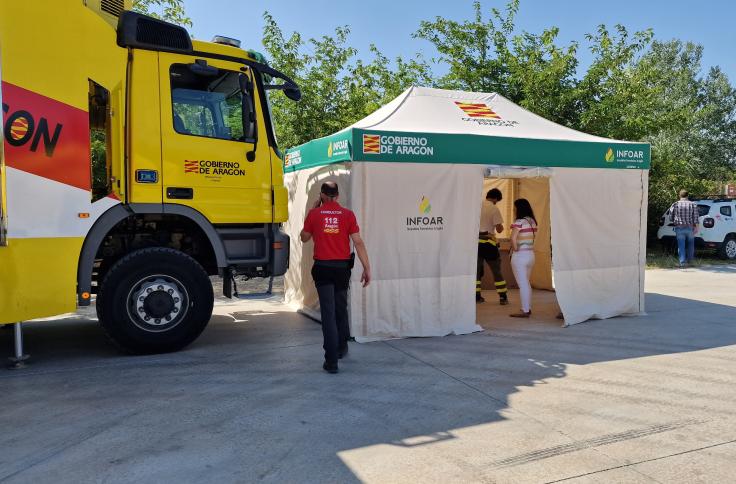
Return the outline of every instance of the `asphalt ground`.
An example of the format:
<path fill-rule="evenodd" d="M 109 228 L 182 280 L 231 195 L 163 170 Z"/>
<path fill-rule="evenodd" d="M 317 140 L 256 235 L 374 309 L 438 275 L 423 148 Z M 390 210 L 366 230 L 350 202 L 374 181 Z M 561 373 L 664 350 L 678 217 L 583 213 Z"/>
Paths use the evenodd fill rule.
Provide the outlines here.
<path fill-rule="evenodd" d="M 647 271 L 647 316 L 618 318 L 562 328 L 554 316 L 524 321 L 501 316 L 482 323 L 486 331 L 470 335 L 352 344 L 337 376 L 321 371 L 321 334 L 318 324 L 285 308 L 276 298 L 266 301 L 218 302 L 215 315 L 201 338 L 183 352 L 152 356 L 124 356 L 108 343 L 89 312 L 26 325 L 26 347 L 33 357 L 25 370 L 0 372 L 0 483 L 162 482 L 579 482 L 735 482 L 736 468 L 736 266 L 717 266 L 683 270 Z M 12 331 L 0 330 L 0 350 L 12 352 Z"/>

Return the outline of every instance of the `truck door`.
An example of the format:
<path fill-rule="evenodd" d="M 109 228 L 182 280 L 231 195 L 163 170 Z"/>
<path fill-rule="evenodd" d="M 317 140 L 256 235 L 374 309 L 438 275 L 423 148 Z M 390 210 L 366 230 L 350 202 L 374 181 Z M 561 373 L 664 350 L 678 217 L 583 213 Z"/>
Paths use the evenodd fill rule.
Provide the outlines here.
<path fill-rule="evenodd" d="M 238 63 L 211 59 L 197 59 L 183 55 L 160 53 L 162 161 L 163 202 L 187 205 L 199 211 L 215 224 L 268 223 L 272 221 L 271 173 L 268 143 L 258 98 L 250 69 Z M 246 120 L 252 111 L 255 121 Z M 251 84 L 250 92 L 242 87 Z"/>

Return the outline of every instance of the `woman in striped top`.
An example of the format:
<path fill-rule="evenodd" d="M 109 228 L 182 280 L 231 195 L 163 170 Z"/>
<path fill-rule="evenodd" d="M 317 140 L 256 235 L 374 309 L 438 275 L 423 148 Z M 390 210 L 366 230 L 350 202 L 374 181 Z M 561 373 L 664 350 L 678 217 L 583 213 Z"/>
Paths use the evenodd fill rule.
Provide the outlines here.
<path fill-rule="evenodd" d="M 537 223 L 531 206 L 527 199 L 522 198 L 514 201 L 516 221 L 511 225 L 512 231 L 511 239 L 512 251 L 511 266 L 520 291 L 521 307 L 521 312 L 513 314 L 510 317 L 528 318 L 531 314 L 531 304 L 532 290 L 530 282 L 531 272 L 535 261 L 534 250 L 537 228 Z"/>

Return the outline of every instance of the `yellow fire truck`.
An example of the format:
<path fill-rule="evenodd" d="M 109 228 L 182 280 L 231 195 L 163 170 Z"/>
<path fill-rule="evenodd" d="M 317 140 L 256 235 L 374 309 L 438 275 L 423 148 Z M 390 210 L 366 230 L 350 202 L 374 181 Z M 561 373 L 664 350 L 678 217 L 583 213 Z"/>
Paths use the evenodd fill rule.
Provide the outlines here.
<path fill-rule="evenodd" d="M 196 340 L 210 319 L 214 297 L 209 275 L 222 276 L 224 295 L 231 297 L 233 276 L 266 277 L 285 273 L 288 262 L 288 238 L 279 227 L 287 218 L 287 191 L 283 183 L 283 165 L 273 132 L 268 97 L 276 89 L 295 101 L 302 95 L 294 81 L 267 65 L 259 54 L 241 49 L 237 40 L 217 36 L 211 43 L 193 40 L 184 28 L 130 11 L 130 0 L 1 1 L 0 5 L 0 69 L 3 139 L 0 145 L 0 324 L 16 324 L 16 356 L 22 357 L 21 321 L 74 311 L 77 305 L 90 305 L 94 294 L 100 323 L 113 341 L 126 351 L 140 353 L 175 351 Z"/>

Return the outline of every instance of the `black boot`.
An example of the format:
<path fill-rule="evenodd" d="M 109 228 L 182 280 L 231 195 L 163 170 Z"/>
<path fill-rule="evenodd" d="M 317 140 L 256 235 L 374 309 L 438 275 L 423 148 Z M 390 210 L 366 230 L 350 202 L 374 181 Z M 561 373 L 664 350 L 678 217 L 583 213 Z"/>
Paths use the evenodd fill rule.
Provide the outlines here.
<path fill-rule="evenodd" d="M 330 363 L 326 361 L 323 364 L 323 369 L 329 373 L 334 374 L 338 373 L 338 367 L 337 363 Z"/>

